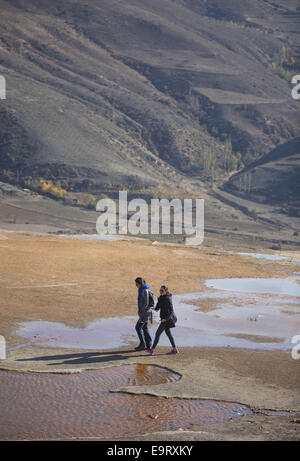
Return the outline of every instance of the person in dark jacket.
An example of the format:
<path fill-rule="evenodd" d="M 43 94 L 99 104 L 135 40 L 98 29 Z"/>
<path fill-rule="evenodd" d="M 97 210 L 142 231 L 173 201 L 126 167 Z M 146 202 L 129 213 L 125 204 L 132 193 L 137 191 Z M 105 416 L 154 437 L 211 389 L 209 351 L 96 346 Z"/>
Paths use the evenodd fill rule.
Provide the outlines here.
<path fill-rule="evenodd" d="M 171 333 L 170 328 L 176 327 L 175 326 L 177 319 L 173 309 L 172 294 L 168 290 L 167 286 L 163 285 L 160 289 L 160 294 L 155 310 L 160 312 L 161 322 L 156 332 L 155 339 L 152 348 L 148 351 L 150 355 L 153 355 L 154 350 L 158 343 L 161 335 L 164 330 L 168 337 L 172 346 L 172 350 L 167 354 L 176 354 L 179 352 L 176 347 L 174 339 Z"/>
<path fill-rule="evenodd" d="M 138 313 L 139 319 L 135 327 L 140 341 L 140 344 L 134 349 L 137 351 L 147 350 L 148 353 L 151 349 L 152 339 L 149 332 L 148 327 L 148 321 L 150 316 L 149 301 L 149 287 L 143 278 L 139 277 L 134 280 L 138 289 Z"/>

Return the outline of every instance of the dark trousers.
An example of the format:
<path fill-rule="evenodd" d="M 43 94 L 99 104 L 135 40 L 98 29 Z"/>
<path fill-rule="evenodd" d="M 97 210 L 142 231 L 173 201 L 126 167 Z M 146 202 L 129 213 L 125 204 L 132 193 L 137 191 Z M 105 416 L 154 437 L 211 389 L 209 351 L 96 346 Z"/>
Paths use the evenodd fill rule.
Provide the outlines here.
<path fill-rule="evenodd" d="M 174 339 L 171 333 L 170 328 L 166 327 L 166 322 L 161 322 L 156 332 L 155 339 L 152 348 L 153 349 L 157 346 L 160 337 L 164 330 L 168 337 L 173 348 L 177 347 L 175 345 Z"/>
<path fill-rule="evenodd" d="M 143 322 L 140 320 L 138 320 L 138 321 L 135 328 L 140 341 L 140 345 L 145 347 L 150 348 L 150 347 L 152 343 L 152 339 L 149 332 L 148 327 L 148 322 Z"/>

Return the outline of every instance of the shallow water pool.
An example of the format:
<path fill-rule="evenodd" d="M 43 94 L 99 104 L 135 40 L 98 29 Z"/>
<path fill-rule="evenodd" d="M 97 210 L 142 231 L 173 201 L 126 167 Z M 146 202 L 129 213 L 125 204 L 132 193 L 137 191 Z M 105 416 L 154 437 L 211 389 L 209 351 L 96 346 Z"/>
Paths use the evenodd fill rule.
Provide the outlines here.
<path fill-rule="evenodd" d="M 148 432 L 185 429 L 194 424 L 211 423 L 228 420 L 234 417 L 252 413 L 250 409 L 240 404 L 206 400 L 154 397 L 149 395 L 134 395 L 110 391 L 123 386 L 169 383 L 177 381 L 180 377 L 175 373 L 160 367 L 140 365 L 129 365 L 66 375 L 10 372 L 0 371 L 0 440 L 64 439 L 75 437 L 96 437 L 103 438 L 131 436 Z"/>
<path fill-rule="evenodd" d="M 61 235 L 61 237 L 75 239 L 80 239 L 92 241 L 98 241 L 96 240 L 107 241 L 113 241 L 122 240 L 122 237 L 118 237 L 118 235 L 110 235 L 90 234 L 77 234 L 71 235 Z"/>
<path fill-rule="evenodd" d="M 220 290 L 228 290 L 232 292 L 246 292 L 251 293 L 274 294 L 291 296 L 300 297 L 300 285 L 293 279 L 263 278 L 227 278 L 225 279 L 211 279 L 206 281 L 205 285 L 210 288 L 214 288 Z"/>
<path fill-rule="evenodd" d="M 239 254 L 252 257 L 257 259 L 272 260 L 274 261 L 287 260 L 291 262 L 299 264 L 300 262 L 300 260 L 292 257 L 278 255 L 270 254 L 250 253 L 243 252 L 239 253 Z"/>
<path fill-rule="evenodd" d="M 178 320 L 176 328 L 172 330 L 178 347 L 185 347 L 189 346 L 198 347 L 231 347 L 269 350 L 274 349 L 288 350 L 292 348 L 292 337 L 300 333 L 300 286 L 295 279 L 233 279 L 212 279 L 206 281 L 207 289 L 200 292 L 177 295 L 173 297 L 174 305 Z M 135 330 L 136 316 L 125 316 L 117 318 L 100 319 L 89 324 L 82 328 L 75 328 L 61 323 L 40 321 L 30 322 L 22 322 L 16 330 L 17 334 L 33 343 L 41 345 L 60 347 L 105 350 L 128 346 L 133 347 L 137 342 Z M 154 313 L 154 323 L 149 328 L 153 337 L 158 325 L 158 313 Z M 167 337 L 163 334 L 158 345 L 169 346 Z"/>

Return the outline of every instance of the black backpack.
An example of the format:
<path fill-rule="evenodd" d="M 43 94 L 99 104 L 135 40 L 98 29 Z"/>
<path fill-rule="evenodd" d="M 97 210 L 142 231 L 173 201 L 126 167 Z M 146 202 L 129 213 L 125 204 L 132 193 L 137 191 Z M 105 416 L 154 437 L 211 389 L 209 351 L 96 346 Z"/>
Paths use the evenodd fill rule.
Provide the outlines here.
<path fill-rule="evenodd" d="M 147 308 L 150 309 L 150 308 L 154 307 L 155 303 L 155 301 L 154 294 L 149 290 L 148 289 L 148 294 L 149 298 L 148 298 L 149 300 Z"/>
<path fill-rule="evenodd" d="M 167 324 L 168 328 L 174 328 L 176 326 L 177 318 L 174 312 L 174 310 L 167 321 Z"/>

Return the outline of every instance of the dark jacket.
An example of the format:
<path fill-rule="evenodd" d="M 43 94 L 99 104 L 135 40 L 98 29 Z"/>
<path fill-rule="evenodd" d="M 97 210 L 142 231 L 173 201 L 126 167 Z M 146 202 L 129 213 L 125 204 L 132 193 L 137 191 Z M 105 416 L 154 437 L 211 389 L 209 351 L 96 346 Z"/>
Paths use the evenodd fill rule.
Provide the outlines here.
<path fill-rule="evenodd" d="M 149 286 L 145 284 L 143 287 L 139 288 L 138 293 L 138 312 L 139 320 L 143 322 L 147 322 L 149 318 L 150 313 L 150 309 L 148 308 L 149 302 Z"/>
<path fill-rule="evenodd" d="M 166 320 L 166 326 L 170 328 L 174 327 L 177 320 L 176 316 L 174 312 L 173 304 L 172 299 L 172 294 L 165 294 L 167 295 L 163 295 L 159 296 L 158 301 L 155 308 L 155 311 L 160 311 L 160 316 L 161 320 Z"/>

